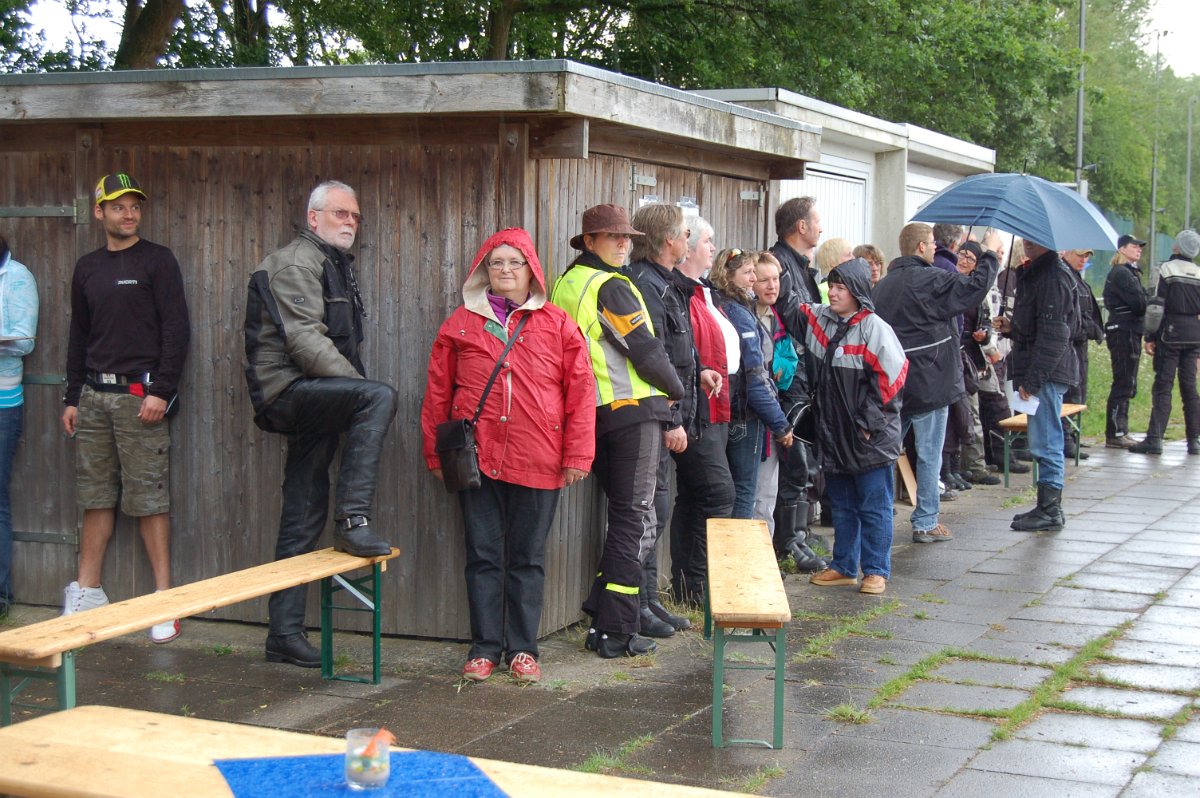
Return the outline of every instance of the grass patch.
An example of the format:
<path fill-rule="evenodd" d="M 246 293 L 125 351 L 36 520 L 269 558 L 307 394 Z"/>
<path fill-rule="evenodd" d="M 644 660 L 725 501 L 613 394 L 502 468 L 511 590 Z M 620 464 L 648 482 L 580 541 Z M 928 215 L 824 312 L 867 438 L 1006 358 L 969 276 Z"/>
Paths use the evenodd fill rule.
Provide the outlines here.
<path fill-rule="evenodd" d="M 922 610 L 918 610 L 913 613 L 912 616 L 914 619 L 921 620 L 927 620 L 930 616 L 926 612 Z"/>
<path fill-rule="evenodd" d="M 233 646 L 228 644 L 220 644 L 212 646 L 208 652 L 217 657 L 226 656 L 233 654 L 235 650 Z"/>
<path fill-rule="evenodd" d="M 755 794 L 772 781 L 783 776 L 785 772 L 779 765 L 765 768 L 761 767 L 740 782 L 730 778 L 721 778 L 720 783 L 741 793 Z"/>
<path fill-rule="evenodd" d="M 733 662 L 759 664 L 770 665 L 771 661 L 765 658 L 752 656 L 740 651 L 735 651 L 727 654 L 727 660 Z"/>
<path fill-rule="evenodd" d="M 887 665 L 892 666 L 900 663 L 892 657 L 888 656 L 884 656 L 877 659 L 877 664 L 883 665 Z"/>
<path fill-rule="evenodd" d="M 633 681 L 632 675 L 623 671 L 616 671 L 609 675 L 612 680 L 618 682 L 628 682 Z"/>
<path fill-rule="evenodd" d="M 629 667 L 635 669 L 644 669 L 657 667 L 657 653 L 654 652 L 634 657 L 630 663 Z"/>
<path fill-rule="evenodd" d="M 859 724 L 866 724 L 871 722 L 872 718 L 870 712 L 865 709 L 861 709 L 849 703 L 843 703 L 829 709 L 825 712 L 825 717 L 831 720 L 848 723 Z"/>
<path fill-rule="evenodd" d="M 603 773 L 617 771 L 636 773 L 650 774 L 650 769 L 628 765 L 627 759 L 638 751 L 646 747 L 655 740 L 653 734 L 645 734 L 626 741 L 614 752 L 597 751 L 590 756 L 582 763 L 570 769 L 587 773 Z"/>
<path fill-rule="evenodd" d="M 925 603 L 938 604 L 948 604 L 949 600 L 938 596 L 935 594 L 927 592 L 918 595 L 916 599 Z"/>
<path fill-rule="evenodd" d="M 349 654 L 343 652 L 335 656 L 333 662 L 333 668 L 335 673 L 353 669 L 357 667 L 357 661 Z"/>
<path fill-rule="evenodd" d="M 145 678 L 150 681 L 154 681 L 162 683 L 181 683 L 185 682 L 185 676 L 180 673 L 171 673 L 164 671 L 152 671 L 145 674 Z"/>
<path fill-rule="evenodd" d="M 1036 486 L 1031 486 L 1018 493 L 1005 499 L 1001 503 L 1001 508 L 1006 509 L 1021 505 L 1028 504 L 1036 501 Z"/>
<path fill-rule="evenodd" d="M 804 649 L 793 658 L 793 663 L 802 663 L 817 657 L 832 657 L 832 645 L 838 641 L 853 634 L 861 635 L 871 633 L 866 627 L 876 619 L 896 611 L 901 605 L 897 599 L 892 599 L 880 605 L 843 619 L 833 627 L 820 634 L 808 639 Z"/>
<path fill-rule="evenodd" d="M 1050 702 L 1055 700 L 1072 681 L 1084 673 L 1087 664 L 1103 652 L 1128 629 L 1131 623 L 1127 621 L 1104 635 L 1086 643 L 1075 656 L 1055 668 L 1049 677 L 1036 688 L 1029 698 L 1010 710 L 1006 721 L 992 733 L 992 739 L 998 741 L 1008 739 L 1014 731 L 1028 722 L 1040 712 Z M 1096 710 L 1088 708 L 1089 714 L 1096 714 Z"/>
<path fill-rule="evenodd" d="M 784 575 L 795 575 L 800 573 L 794 558 L 789 554 L 786 558 L 781 561 L 779 565 L 781 573 Z"/>
<path fill-rule="evenodd" d="M 568 680 L 559 678 L 559 679 L 542 680 L 539 684 L 542 689 L 556 691 L 565 690 L 571 684 Z"/>

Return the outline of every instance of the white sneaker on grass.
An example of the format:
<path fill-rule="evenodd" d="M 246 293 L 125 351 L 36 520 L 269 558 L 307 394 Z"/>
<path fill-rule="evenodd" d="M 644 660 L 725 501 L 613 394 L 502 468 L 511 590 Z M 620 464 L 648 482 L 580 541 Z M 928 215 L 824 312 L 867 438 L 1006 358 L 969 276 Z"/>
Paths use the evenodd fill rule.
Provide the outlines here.
<path fill-rule="evenodd" d="M 109 600 L 102 587 L 89 588 L 80 586 L 78 582 L 73 581 L 64 590 L 64 598 L 63 615 L 69 615 L 103 606 L 109 604 Z"/>

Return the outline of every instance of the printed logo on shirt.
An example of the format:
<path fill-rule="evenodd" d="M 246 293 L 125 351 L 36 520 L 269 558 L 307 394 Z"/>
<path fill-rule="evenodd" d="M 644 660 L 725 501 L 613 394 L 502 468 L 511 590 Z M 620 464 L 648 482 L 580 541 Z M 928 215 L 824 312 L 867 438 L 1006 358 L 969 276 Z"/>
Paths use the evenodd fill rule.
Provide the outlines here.
<path fill-rule="evenodd" d="M 116 281 L 116 285 L 120 286 L 125 285 L 138 285 L 138 279 L 125 279 Z"/>
<path fill-rule="evenodd" d="M 301 296 L 294 298 L 293 302 L 296 304 L 301 304 L 305 302 L 305 297 Z"/>

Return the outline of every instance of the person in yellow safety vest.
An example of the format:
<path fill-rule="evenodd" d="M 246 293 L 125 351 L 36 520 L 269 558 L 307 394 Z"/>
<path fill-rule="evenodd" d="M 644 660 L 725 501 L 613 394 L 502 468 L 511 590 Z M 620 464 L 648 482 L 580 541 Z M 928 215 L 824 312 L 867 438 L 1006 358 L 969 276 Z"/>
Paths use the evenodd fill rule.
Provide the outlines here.
<path fill-rule="evenodd" d="M 652 326 L 643 299 L 623 271 L 632 236 L 641 234 L 631 226 L 626 209 L 615 205 L 599 205 L 583 212 L 582 232 L 571 239 L 572 248 L 582 251 L 553 286 L 551 301 L 573 317 L 586 337 L 597 386 L 596 453 L 593 470 L 608 498 L 607 533 L 595 580 L 582 608 L 593 618 L 585 646 L 605 658 L 642 655 L 655 651 L 656 643 L 639 635 L 639 589 L 643 562 L 652 547 L 656 526 L 654 503 L 656 472 L 664 425 L 671 420 L 670 403 L 683 397 L 683 386 Z"/>

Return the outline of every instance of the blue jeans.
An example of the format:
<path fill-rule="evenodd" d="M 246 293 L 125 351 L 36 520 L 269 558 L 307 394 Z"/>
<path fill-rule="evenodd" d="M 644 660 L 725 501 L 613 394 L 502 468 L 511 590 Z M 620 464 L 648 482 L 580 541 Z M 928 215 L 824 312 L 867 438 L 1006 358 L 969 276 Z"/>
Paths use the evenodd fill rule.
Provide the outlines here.
<path fill-rule="evenodd" d="M 1038 394 L 1039 404 L 1037 412 L 1030 418 L 1028 426 L 1029 449 L 1038 466 L 1038 483 L 1059 489 L 1063 488 L 1065 471 L 1063 426 L 1060 416 L 1063 398 L 1068 386 L 1060 383 L 1045 382 Z"/>
<path fill-rule="evenodd" d="M 893 537 L 893 519 L 892 512 L 894 481 L 892 465 L 885 465 L 858 475 L 826 474 L 826 490 L 831 501 L 835 533 L 833 557 L 830 567 L 844 575 L 857 577 L 860 569 L 864 575 L 879 575 L 886 579 L 890 577 L 890 553 Z"/>
<path fill-rule="evenodd" d="M 22 434 L 24 410 L 23 404 L 15 407 L 0 409 L 0 605 L 8 605 L 12 603 L 12 584 L 11 577 L 12 555 L 12 524 L 10 490 L 10 481 L 12 466 L 18 443 Z"/>
<path fill-rule="evenodd" d="M 743 422 L 730 422 L 726 454 L 735 492 L 732 518 L 749 519 L 753 517 L 754 506 L 757 489 L 758 470 L 762 455 L 764 428 L 762 421 L 756 417 Z"/>
<path fill-rule="evenodd" d="M 948 405 L 928 412 L 902 417 L 902 438 L 907 436 L 910 427 L 914 430 L 916 463 L 915 472 L 917 483 L 916 506 L 911 517 L 912 529 L 917 532 L 927 531 L 937 527 L 940 509 L 940 495 L 939 482 L 948 411 Z"/>

